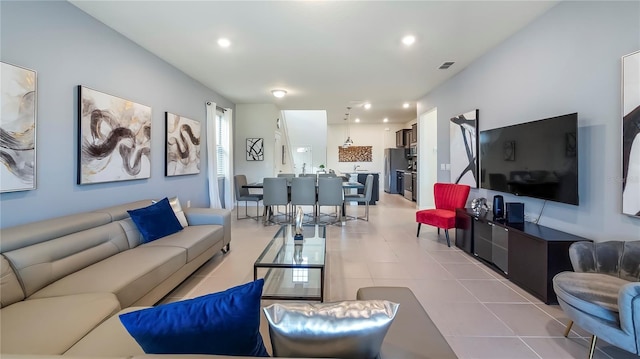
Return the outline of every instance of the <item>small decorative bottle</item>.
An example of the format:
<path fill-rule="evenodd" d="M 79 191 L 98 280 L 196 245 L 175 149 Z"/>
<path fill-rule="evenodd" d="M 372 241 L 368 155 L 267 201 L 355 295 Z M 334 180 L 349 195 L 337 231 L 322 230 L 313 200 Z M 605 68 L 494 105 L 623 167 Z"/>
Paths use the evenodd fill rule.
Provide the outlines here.
<path fill-rule="evenodd" d="M 303 240 L 303 233 L 302 235 L 303 229 L 303 222 L 304 214 L 301 207 L 297 207 L 295 219 L 295 231 L 294 240 Z"/>

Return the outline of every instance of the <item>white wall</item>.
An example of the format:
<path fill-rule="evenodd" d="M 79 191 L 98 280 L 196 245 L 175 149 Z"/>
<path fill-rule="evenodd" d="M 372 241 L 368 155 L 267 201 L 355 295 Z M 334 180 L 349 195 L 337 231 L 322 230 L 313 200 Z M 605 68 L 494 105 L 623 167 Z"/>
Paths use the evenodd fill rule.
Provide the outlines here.
<path fill-rule="evenodd" d="M 640 2 L 578 2 L 570 1 L 561 3 L 420 100 L 418 104 L 418 113 L 423 113 L 434 107 L 438 107 L 438 163 L 449 163 L 449 118 L 471 108 L 479 108 L 479 130 L 488 129 L 575 112 L 579 115 L 579 206 L 547 202 L 540 220 L 540 224 L 596 240 L 640 240 L 640 219 L 621 215 L 621 57 L 639 49 L 640 43 Z M 537 218 L 543 206 L 543 200 L 505 195 L 505 201 L 524 202 L 527 216 Z M 473 190 L 469 198 L 490 197 L 497 193 L 484 190 Z M 450 182 L 448 171 L 438 171 L 438 181 Z"/>
<path fill-rule="evenodd" d="M 282 173 L 293 173 L 293 163 L 291 153 L 290 143 L 286 131 L 282 125 L 280 129 L 275 131 L 275 144 L 274 148 L 275 154 L 274 162 L 275 174 Z M 285 160 L 283 165 L 282 161 L 283 155 Z M 284 146 L 284 155 L 283 150 L 282 146 Z"/>
<path fill-rule="evenodd" d="M 417 189 L 418 193 L 417 200 L 417 205 L 419 209 L 435 208 L 435 201 L 433 189 L 434 185 L 437 181 L 438 171 L 438 163 L 437 158 L 438 154 L 437 121 L 437 107 L 430 111 L 420 115 L 418 129 L 418 135 L 419 139 L 418 148 L 418 168 Z"/>
<path fill-rule="evenodd" d="M 245 174 L 248 182 L 261 182 L 264 177 L 272 177 L 279 171 L 275 164 L 276 159 L 280 159 L 280 152 L 276 153 L 275 142 L 276 120 L 280 117 L 281 113 L 278 107 L 273 104 L 238 104 L 235 111 L 234 134 L 234 174 Z M 264 161 L 246 161 L 246 138 L 264 138 Z M 277 151 L 281 151 L 280 147 Z"/>
<path fill-rule="evenodd" d="M 208 206 L 206 179 L 206 138 L 201 139 L 201 172 L 196 175 L 164 177 L 165 155 L 165 110 L 202 122 L 204 134 L 206 115 L 205 102 L 212 101 L 223 107 L 234 108 L 234 104 L 65 1 L 0 1 L 1 60 L 37 71 L 37 190 L 0 194 L 0 228 L 124 203 L 140 199 L 179 195 L 182 202 L 191 201 L 193 206 Z M 76 185 L 77 157 L 77 85 L 85 86 L 152 107 L 151 150 L 151 175 L 149 179 L 85 185 Z"/>
<path fill-rule="evenodd" d="M 286 130 L 293 152 L 297 146 L 311 146 L 312 150 L 312 162 L 307 164 L 306 169 L 306 173 L 315 173 L 320 165 L 326 165 L 327 131 L 327 115 L 325 110 L 285 110 L 283 112 L 286 126 Z M 296 164 L 296 174 L 301 172 L 302 164 Z"/>

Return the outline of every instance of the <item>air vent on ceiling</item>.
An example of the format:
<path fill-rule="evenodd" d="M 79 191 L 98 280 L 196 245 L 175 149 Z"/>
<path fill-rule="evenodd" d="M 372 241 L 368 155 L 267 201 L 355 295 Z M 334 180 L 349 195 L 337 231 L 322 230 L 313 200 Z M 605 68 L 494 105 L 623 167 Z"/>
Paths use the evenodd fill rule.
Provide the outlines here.
<path fill-rule="evenodd" d="M 453 65 L 455 63 L 450 61 L 449 62 L 445 62 L 441 65 L 440 66 L 438 69 L 447 69 Z"/>

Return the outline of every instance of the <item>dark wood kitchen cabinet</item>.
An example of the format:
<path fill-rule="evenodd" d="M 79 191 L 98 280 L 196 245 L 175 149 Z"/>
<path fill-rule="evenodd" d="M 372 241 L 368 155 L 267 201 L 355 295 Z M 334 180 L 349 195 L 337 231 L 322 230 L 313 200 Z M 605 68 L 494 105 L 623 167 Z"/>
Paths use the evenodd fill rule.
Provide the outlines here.
<path fill-rule="evenodd" d="M 417 123 L 412 125 L 410 139 L 410 144 L 417 144 L 418 140 L 418 134 L 417 127 Z"/>
<path fill-rule="evenodd" d="M 532 223 L 516 224 L 509 224 L 498 221 L 494 221 L 490 212 L 474 213 L 469 209 L 456 209 L 456 246 L 475 257 L 504 275 L 511 281 L 548 304 L 557 303 L 556 295 L 553 289 L 552 279 L 559 272 L 572 270 L 568 252 L 569 247 L 573 242 L 591 240 Z"/>
<path fill-rule="evenodd" d="M 410 148 L 411 142 L 411 131 L 410 129 L 406 129 L 404 130 L 405 140 L 405 148 Z"/>
<path fill-rule="evenodd" d="M 404 147 L 404 135 L 403 130 L 398 130 L 400 131 L 396 131 L 396 147 Z"/>
<path fill-rule="evenodd" d="M 410 144 L 410 131 L 412 130 L 407 129 L 404 129 L 396 131 L 396 147 L 399 148 L 404 148 L 409 146 Z"/>

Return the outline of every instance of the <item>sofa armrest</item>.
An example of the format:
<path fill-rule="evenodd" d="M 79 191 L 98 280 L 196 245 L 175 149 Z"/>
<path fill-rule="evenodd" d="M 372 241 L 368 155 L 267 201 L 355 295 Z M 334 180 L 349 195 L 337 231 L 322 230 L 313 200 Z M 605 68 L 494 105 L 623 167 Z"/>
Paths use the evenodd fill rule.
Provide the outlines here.
<path fill-rule="evenodd" d="M 184 211 L 186 217 L 189 225 L 222 225 L 224 228 L 224 245 L 227 245 L 231 239 L 231 211 L 226 209 L 200 208 L 185 208 Z"/>
<path fill-rule="evenodd" d="M 637 341 L 636 345 L 640 346 L 640 282 L 632 282 L 625 285 L 620 289 L 618 299 L 620 326 L 624 332 L 635 336 Z"/>

